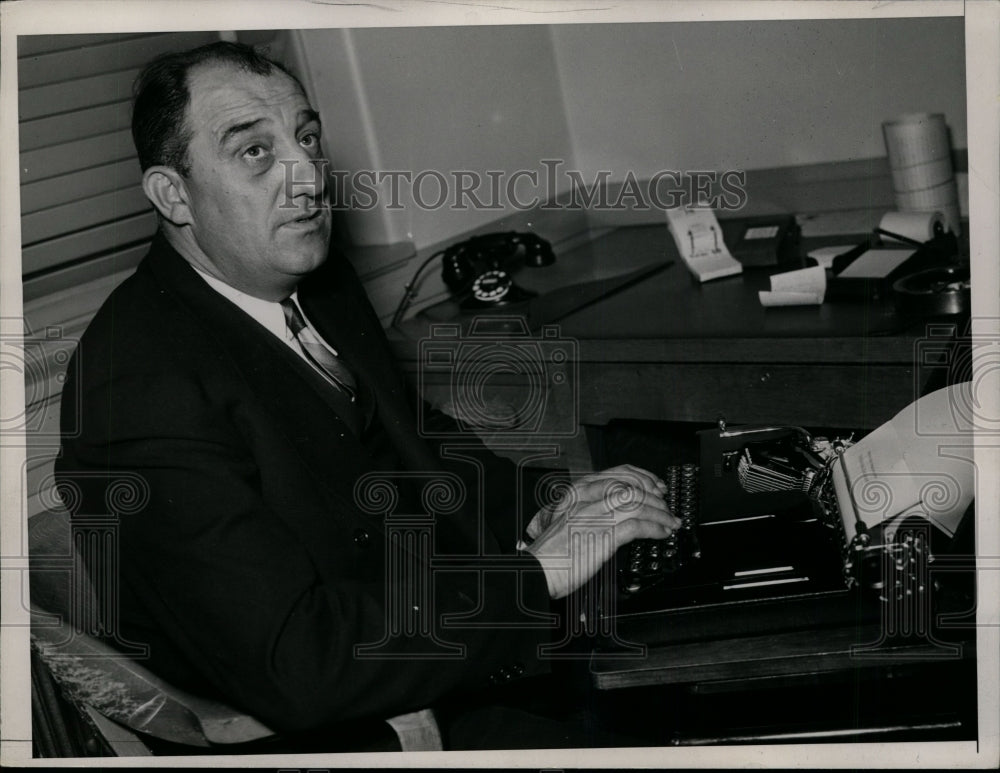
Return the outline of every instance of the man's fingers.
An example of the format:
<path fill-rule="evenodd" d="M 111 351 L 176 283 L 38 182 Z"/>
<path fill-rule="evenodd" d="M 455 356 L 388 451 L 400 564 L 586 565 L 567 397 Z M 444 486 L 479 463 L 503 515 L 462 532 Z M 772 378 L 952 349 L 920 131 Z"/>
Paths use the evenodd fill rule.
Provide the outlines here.
<path fill-rule="evenodd" d="M 616 548 L 637 539 L 664 539 L 672 533 L 673 529 L 659 521 L 642 518 L 631 518 L 621 522 L 615 526 L 614 540 Z"/>
<path fill-rule="evenodd" d="M 631 507 L 635 507 L 647 501 L 657 499 L 662 500 L 666 492 L 666 486 L 659 478 L 647 471 L 631 465 L 622 465 L 606 470 L 578 477 L 569 484 L 553 491 L 556 495 L 549 507 L 555 515 L 573 511 L 592 502 L 605 502 L 608 510 Z"/>
<path fill-rule="evenodd" d="M 642 479 L 646 488 L 650 490 L 655 490 L 661 493 L 665 493 L 667 487 L 665 482 L 660 477 L 649 471 L 643 468 L 628 464 L 625 464 L 613 469 L 619 470 L 624 473 L 630 473 Z"/>
<path fill-rule="evenodd" d="M 673 531 L 681 527 L 682 522 L 680 518 L 671 513 L 665 505 L 661 508 L 650 503 L 645 505 L 633 512 L 625 512 L 618 523 L 624 523 L 631 520 L 649 521 L 660 524 L 669 530 Z"/>
<path fill-rule="evenodd" d="M 661 500 L 652 500 L 632 507 L 613 509 L 606 508 L 604 504 L 599 502 L 589 504 L 576 511 L 570 518 L 570 522 L 588 519 L 594 519 L 595 524 L 605 519 L 606 526 L 619 525 L 630 520 L 649 520 L 660 524 L 671 530 L 679 529 L 682 522 L 677 516 L 673 514 Z"/>
<path fill-rule="evenodd" d="M 628 464 L 623 464 L 585 475 L 578 478 L 574 481 L 574 486 L 585 488 L 595 483 L 599 484 L 603 481 L 619 479 L 630 481 L 638 481 L 642 487 L 651 491 L 657 490 L 666 491 L 666 485 L 660 477 L 645 469 Z"/>
<path fill-rule="evenodd" d="M 643 468 L 628 464 L 623 464 L 593 474 L 596 480 L 611 478 L 629 481 L 639 481 L 642 488 L 651 491 L 658 491 L 662 493 L 666 491 L 666 483 L 658 476 Z"/>
<path fill-rule="evenodd" d="M 638 511 L 643 508 L 650 508 L 665 513 L 671 513 L 664 499 L 657 495 L 646 492 L 633 492 L 623 492 L 619 495 L 613 492 L 608 495 L 602 502 L 603 506 L 610 512 L 625 514 Z"/>
<path fill-rule="evenodd" d="M 606 501 L 620 503 L 631 501 L 639 502 L 648 499 L 662 499 L 666 490 L 658 486 L 653 478 L 647 475 L 639 475 L 626 470 L 613 473 L 602 473 L 575 481 L 573 488 L 579 502 Z"/>
<path fill-rule="evenodd" d="M 646 497 L 647 501 L 635 507 L 609 509 L 603 501 L 593 502 L 574 507 L 568 515 L 560 514 L 548 520 L 540 513 L 532 522 L 533 527 L 545 527 L 525 550 L 537 557 L 543 568 L 552 598 L 562 598 L 595 573 L 611 553 L 603 554 L 607 548 L 614 550 L 635 539 L 664 539 L 681 527 L 681 520 L 668 511 L 661 499 Z M 581 541 L 572 537 L 574 530 L 591 530 L 604 548 L 596 554 L 590 549 L 581 551 L 575 548 Z M 574 565 L 574 585 L 569 583 L 570 573 L 565 570 L 567 559 Z M 589 539 L 582 542 L 588 545 L 593 543 Z"/>

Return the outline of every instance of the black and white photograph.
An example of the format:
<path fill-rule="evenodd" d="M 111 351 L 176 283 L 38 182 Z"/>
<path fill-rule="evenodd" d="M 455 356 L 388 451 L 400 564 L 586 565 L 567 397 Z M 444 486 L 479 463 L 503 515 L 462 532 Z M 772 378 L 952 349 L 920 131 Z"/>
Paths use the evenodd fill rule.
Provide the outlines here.
<path fill-rule="evenodd" d="M 4 766 L 479 767 L 543 768 L 828 767 L 992 768 L 999 766 L 1000 521 L 1000 3 L 482 1 L 23 0 L 0 4 L 0 274 L 0 555 L 2 559 L 2 753 Z"/>

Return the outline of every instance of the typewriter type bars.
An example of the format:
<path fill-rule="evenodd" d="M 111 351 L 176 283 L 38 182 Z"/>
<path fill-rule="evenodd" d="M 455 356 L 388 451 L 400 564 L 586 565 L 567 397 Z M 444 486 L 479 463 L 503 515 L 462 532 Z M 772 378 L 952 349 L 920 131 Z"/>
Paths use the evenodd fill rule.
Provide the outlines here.
<path fill-rule="evenodd" d="M 796 469 L 788 458 L 776 455 L 761 449 L 752 454 L 749 446 L 744 448 L 737 465 L 737 474 L 740 485 L 746 492 L 759 493 L 794 490 L 808 491 L 811 484 L 813 471 Z"/>

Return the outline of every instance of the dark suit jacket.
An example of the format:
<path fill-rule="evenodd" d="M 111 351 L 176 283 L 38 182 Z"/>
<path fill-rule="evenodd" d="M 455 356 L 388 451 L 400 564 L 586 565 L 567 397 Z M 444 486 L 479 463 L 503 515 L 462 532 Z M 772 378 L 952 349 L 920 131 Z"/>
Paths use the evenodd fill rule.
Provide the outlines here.
<path fill-rule="evenodd" d="M 514 467 L 472 443 L 462 452 L 476 462 L 451 464 L 467 484 L 466 506 L 437 516 L 434 528 L 445 549 L 457 554 L 506 556 L 488 571 L 435 569 L 430 592 L 418 539 L 387 564 L 386 518 L 357 505 L 355 485 L 380 463 L 338 415 L 327 384 L 286 345 L 209 287 L 160 236 L 134 274 L 117 288 L 92 321 L 77 350 L 79 380 L 71 375 L 64 388 L 64 426 L 81 426 L 80 435 L 65 438 L 56 475 L 81 489 L 74 519 L 108 512 L 106 485 L 118 471 L 141 475 L 145 491 L 118 517 L 117 590 L 103 590 L 107 620 L 116 639 L 149 643 L 149 667 L 179 686 L 220 697 L 278 729 L 297 730 L 360 717 L 384 717 L 426 706 L 458 689 L 480 692 L 493 684 L 544 670 L 536 647 L 552 638 L 546 583 L 536 560 L 513 550 L 522 525 L 514 517 Z M 385 336 L 358 280 L 346 261 L 335 256 L 299 287 L 300 302 L 320 333 L 344 355 L 375 394 L 378 415 L 399 469 L 421 479 L 444 468 L 435 447 L 417 436 L 413 403 L 394 364 Z M 477 513 L 483 478 L 489 480 L 485 521 Z M 378 644 L 360 658 L 354 646 Z"/>

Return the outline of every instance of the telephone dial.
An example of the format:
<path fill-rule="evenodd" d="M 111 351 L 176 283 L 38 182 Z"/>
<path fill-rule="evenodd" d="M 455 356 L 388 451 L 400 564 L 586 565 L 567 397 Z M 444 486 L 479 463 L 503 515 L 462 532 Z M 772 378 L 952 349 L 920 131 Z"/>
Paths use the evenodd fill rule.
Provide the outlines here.
<path fill-rule="evenodd" d="M 542 267 L 552 264 L 555 259 L 550 243 L 535 234 L 510 231 L 476 236 L 447 248 L 442 257 L 442 274 L 445 285 L 456 295 L 462 308 L 468 310 L 488 308 L 519 303 L 534 297 L 536 293 L 520 287 L 514 283 L 509 271 L 519 265 Z"/>

